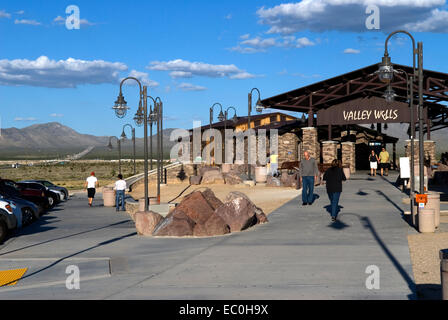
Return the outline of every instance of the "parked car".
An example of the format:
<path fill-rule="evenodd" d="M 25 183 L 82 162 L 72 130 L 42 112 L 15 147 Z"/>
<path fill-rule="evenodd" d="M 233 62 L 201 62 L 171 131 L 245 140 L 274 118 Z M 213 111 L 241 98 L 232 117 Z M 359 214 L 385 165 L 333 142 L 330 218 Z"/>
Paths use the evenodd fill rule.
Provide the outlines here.
<path fill-rule="evenodd" d="M 18 185 L 26 189 L 28 189 L 41 190 L 44 194 L 46 198 L 47 196 L 49 207 L 51 208 L 61 201 L 61 196 L 62 192 L 56 191 L 51 191 L 50 189 L 39 183 L 31 182 L 17 182 L 17 186 Z"/>
<path fill-rule="evenodd" d="M 64 187 L 58 186 L 47 180 L 25 180 L 20 182 L 32 182 L 39 183 L 50 189 L 52 191 L 59 191 L 63 192 L 64 196 L 62 200 L 68 200 L 69 196 L 69 194 L 68 189 L 67 189 Z"/>
<path fill-rule="evenodd" d="M 27 188 L 19 185 L 12 180 L 4 179 L 0 179 L 0 191 L 7 194 L 9 196 L 14 197 L 18 197 L 32 202 L 42 208 L 47 209 L 51 207 L 49 201 L 48 197 L 46 196 L 45 192 L 40 189 L 33 189 L 30 187 Z M 43 210 L 40 210 L 40 213 L 43 213 Z"/>
<path fill-rule="evenodd" d="M 0 200 L 0 244 L 3 243 L 7 236 L 10 231 L 15 229 L 17 226 L 17 219 L 13 212 L 12 204 L 8 201 Z"/>
<path fill-rule="evenodd" d="M 41 208 L 31 202 L 26 200 L 19 197 L 15 197 L 9 196 L 7 194 L 0 191 L 0 200 L 6 201 L 13 202 L 15 206 L 14 210 L 13 210 L 18 222 L 18 228 L 28 225 L 38 219 L 41 213 Z"/>

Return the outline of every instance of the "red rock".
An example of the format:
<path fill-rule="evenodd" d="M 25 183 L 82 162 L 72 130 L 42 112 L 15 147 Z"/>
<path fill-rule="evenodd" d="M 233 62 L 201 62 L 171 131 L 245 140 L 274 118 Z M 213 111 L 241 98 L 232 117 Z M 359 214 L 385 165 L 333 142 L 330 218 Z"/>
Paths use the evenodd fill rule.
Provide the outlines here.
<path fill-rule="evenodd" d="M 134 215 L 136 229 L 138 234 L 141 235 L 147 236 L 151 236 L 156 226 L 164 219 L 160 214 L 151 211 L 149 212 L 136 212 Z"/>
<path fill-rule="evenodd" d="M 196 224 L 194 231 L 194 235 L 197 236 L 211 236 L 222 235 L 230 233 L 230 228 L 219 215 L 215 214 L 213 214 L 206 222 L 205 224 L 201 225 L 200 224 Z"/>
<path fill-rule="evenodd" d="M 202 176 L 207 172 L 210 171 L 215 171 L 219 172 L 220 169 L 217 167 L 208 166 L 204 166 L 204 167 L 199 168 L 199 175 Z"/>
<path fill-rule="evenodd" d="M 162 221 L 157 225 L 153 233 L 154 236 L 172 236 L 179 237 L 188 236 L 192 236 L 195 225 L 195 222 L 191 219 L 183 212 L 176 209 L 171 213 Z"/>
<path fill-rule="evenodd" d="M 290 175 L 288 173 L 284 172 L 281 176 L 281 185 L 284 187 L 291 187 L 296 188 L 297 186 L 297 181 L 298 177 L 297 173 Z"/>
<path fill-rule="evenodd" d="M 178 210 L 183 212 L 191 219 L 196 223 L 204 224 L 213 213 L 215 209 L 209 202 L 200 191 L 195 191 L 185 197 L 176 208 L 175 212 Z M 211 195 L 207 193 L 209 196 Z"/>
<path fill-rule="evenodd" d="M 223 203 L 220 199 L 216 197 L 214 193 L 210 188 L 206 188 L 206 189 L 202 191 L 202 194 L 212 208 L 215 210 L 222 205 L 223 205 Z"/>
<path fill-rule="evenodd" d="M 209 170 L 211 171 L 207 171 L 202 175 L 202 179 L 201 184 L 225 184 L 225 181 L 223 175 L 218 171 L 220 170 Z"/>
<path fill-rule="evenodd" d="M 279 187 L 281 186 L 281 182 L 280 179 L 277 178 L 270 175 L 268 175 L 267 178 L 266 186 L 271 187 Z"/>
<path fill-rule="evenodd" d="M 190 176 L 189 179 L 190 185 L 200 185 L 202 178 L 201 176 Z"/>
<path fill-rule="evenodd" d="M 238 197 L 225 203 L 217 209 L 216 209 L 215 213 L 223 219 L 225 223 L 229 225 L 231 232 L 240 231 L 252 226 L 257 223 L 257 219 L 255 213 L 255 208 L 253 204 L 244 197 Z"/>
<path fill-rule="evenodd" d="M 260 224 L 268 222 L 268 220 L 262 209 L 258 207 L 252 202 L 248 196 L 241 192 L 235 191 L 230 193 L 229 193 L 227 197 L 226 198 L 226 203 L 233 200 L 240 198 L 243 198 L 247 200 L 251 205 L 256 217 L 256 224 Z"/>
<path fill-rule="evenodd" d="M 238 175 L 234 173 L 225 173 L 227 174 L 223 174 L 225 181 L 225 183 L 231 185 L 235 185 L 243 183 L 243 182 L 242 178 Z"/>
<path fill-rule="evenodd" d="M 263 224 L 269 222 L 266 215 L 264 213 L 260 208 L 256 207 L 255 210 L 256 214 L 257 224 Z"/>

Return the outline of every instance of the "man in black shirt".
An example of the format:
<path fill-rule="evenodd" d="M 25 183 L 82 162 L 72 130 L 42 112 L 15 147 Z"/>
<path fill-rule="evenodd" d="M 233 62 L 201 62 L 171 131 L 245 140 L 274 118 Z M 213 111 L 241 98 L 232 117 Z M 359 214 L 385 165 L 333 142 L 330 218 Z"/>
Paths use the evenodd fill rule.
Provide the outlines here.
<path fill-rule="evenodd" d="M 331 204 L 331 218 L 333 222 L 336 221 L 338 212 L 338 206 L 340 197 L 342 190 L 342 181 L 345 181 L 346 179 L 345 175 L 342 169 L 339 165 L 339 160 L 335 159 L 332 163 L 330 168 L 325 172 L 323 178 L 326 182 L 326 187 L 327 191 Z"/>

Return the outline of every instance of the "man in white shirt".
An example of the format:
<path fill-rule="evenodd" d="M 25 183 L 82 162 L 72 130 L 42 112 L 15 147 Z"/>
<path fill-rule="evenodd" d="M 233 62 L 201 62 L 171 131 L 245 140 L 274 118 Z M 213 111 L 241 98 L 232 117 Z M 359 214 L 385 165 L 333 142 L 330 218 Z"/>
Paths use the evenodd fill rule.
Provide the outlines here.
<path fill-rule="evenodd" d="M 87 191 L 88 195 L 89 206 L 92 207 L 93 198 L 94 198 L 96 190 L 96 187 L 99 187 L 99 184 L 94 172 L 91 172 L 91 175 L 86 179 L 85 186 L 84 186 Z"/>
<path fill-rule="evenodd" d="M 119 211 L 120 203 L 121 202 L 122 211 L 126 211 L 125 206 L 125 194 L 126 186 L 127 188 L 126 182 L 123 178 L 122 174 L 119 174 L 118 177 L 119 180 L 116 181 L 114 189 L 116 190 L 116 211 Z"/>

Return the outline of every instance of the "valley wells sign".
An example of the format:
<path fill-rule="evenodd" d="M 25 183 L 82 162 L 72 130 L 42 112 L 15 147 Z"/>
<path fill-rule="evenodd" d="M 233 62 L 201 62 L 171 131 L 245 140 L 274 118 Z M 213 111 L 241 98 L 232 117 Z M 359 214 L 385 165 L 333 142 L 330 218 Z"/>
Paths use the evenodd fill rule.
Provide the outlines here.
<path fill-rule="evenodd" d="M 336 125 L 359 124 L 384 123 L 410 122 L 410 109 L 408 103 L 398 102 L 387 103 L 384 99 L 377 97 L 368 97 L 364 98 L 360 98 L 344 103 L 332 106 L 326 109 L 319 110 L 317 113 L 317 125 Z M 415 105 L 414 112 L 414 118 L 417 123 L 417 108 Z M 426 118 L 426 108 L 423 116 Z"/>

